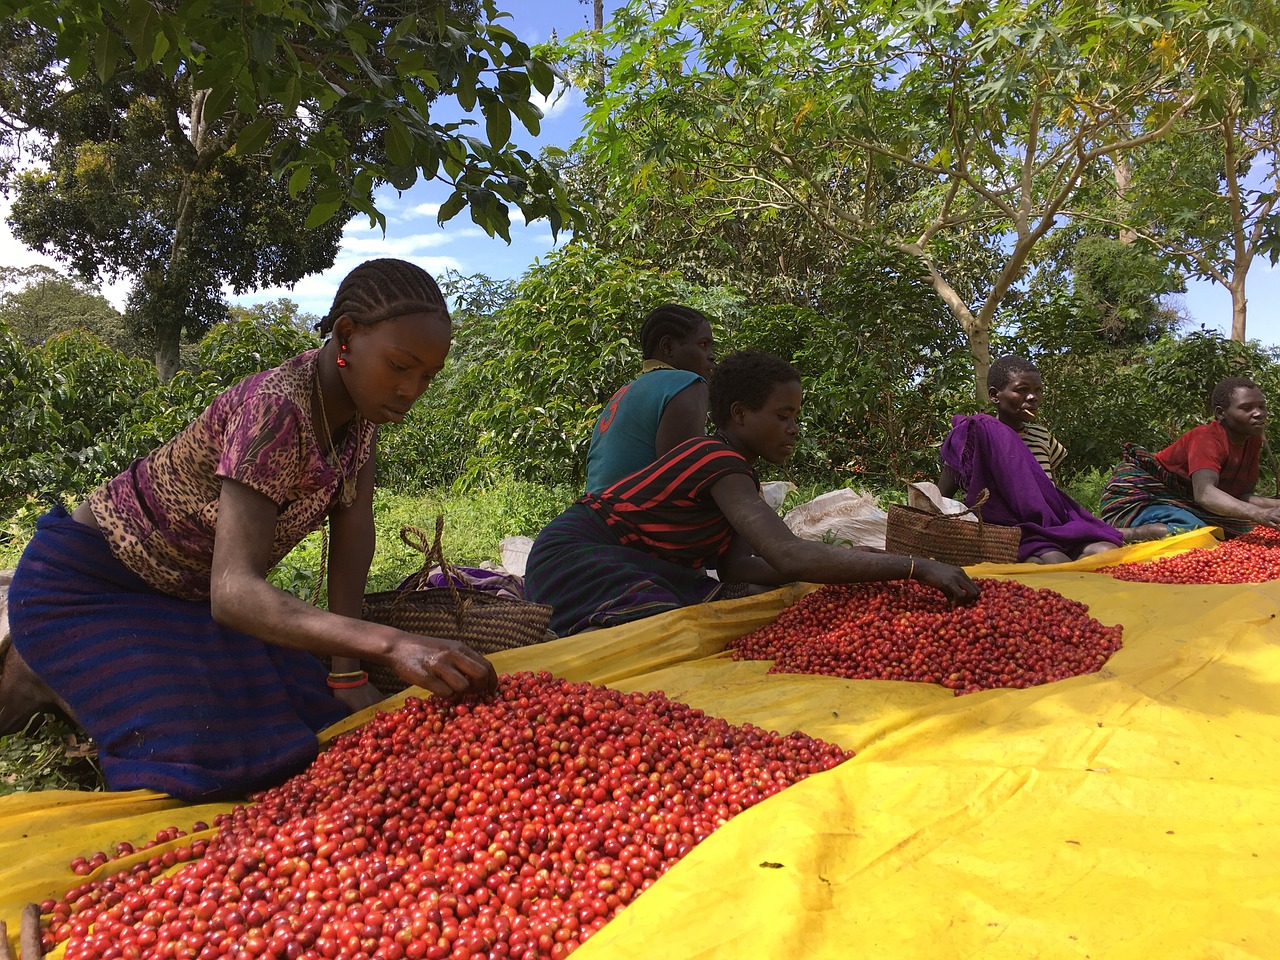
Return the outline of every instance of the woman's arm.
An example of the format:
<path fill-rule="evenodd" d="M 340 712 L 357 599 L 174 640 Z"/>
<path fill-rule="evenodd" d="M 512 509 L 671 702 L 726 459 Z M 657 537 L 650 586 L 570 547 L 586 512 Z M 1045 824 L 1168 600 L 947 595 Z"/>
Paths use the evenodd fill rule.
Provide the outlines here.
<path fill-rule="evenodd" d="M 733 474 L 718 480 L 712 489 L 714 499 L 738 535 L 749 544 L 755 557 L 764 560 L 781 579 L 762 581 L 783 583 L 800 580 L 816 583 L 833 583 L 883 581 L 912 578 L 939 589 L 953 602 L 969 602 L 978 598 L 978 588 L 960 568 L 927 559 L 860 551 L 796 537 L 776 513 L 760 497 L 751 478 L 743 474 Z M 731 550 L 717 567 L 722 579 L 753 582 L 750 575 L 764 573 L 744 551 Z"/>
<path fill-rule="evenodd" d="M 237 481 L 224 480 L 220 497 L 211 582 L 211 610 L 217 622 L 277 645 L 310 651 L 315 654 L 369 660 L 390 666 L 401 678 L 443 696 L 491 689 L 496 683 L 496 674 L 488 661 L 460 643 L 440 638 L 422 637 L 334 612 L 321 610 L 271 585 L 267 579 L 277 506 L 270 498 Z M 339 589 L 338 603 L 349 608 L 353 589 Z"/>
<path fill-rule="evenodd" d="M 376 459 L 376 449 L 362 467 L 358 476 L 356 498 L 350 506 L 331 511 L 327 577 L 328 611 L 354 619 L 361 619 L 368 575 L 374 553 L 376 536 L 372 505 Z M 384 696 L 373 684 L 366 683 L 359 686 L 335 690 L 335 696 L 344 701 L 353 712 L 379 702 Z M 330 670 L 336 674 L 361 670 L 359 659 L 334 656 Z"/>
<path fill-rule="evenodd" d="M 1191 478 L 1194 500 L 1208 510 L 1221 516 L 1247 520 L 1270 527 L 1280 527 L 1280 502 L 1249 496 L 1248 500 L 1242 500 L 1222 490 L 1218 485 L 1220 477 L 1219 472 L 1208 469 L 1201 469 L 1193 472 Z M 1255 499 L 1263 502 L 1254 503 Z"/>
<path fill-rule="evenodd" d="M 955 495 L 959 488 L 959 478 L 951 467 L 948 464 L 942 463 L 938 485 L 939 491 L 942 496 L 946 498 L 954 498 Z"/>
<path fill-rule="evenodd" d="M 656 457 L 660 457 L 685 440 L 705 435 L 709 398 L 707 382 L 699 379 L 682 390 L 667 403 L 659 422 L 655 438 Z"/>

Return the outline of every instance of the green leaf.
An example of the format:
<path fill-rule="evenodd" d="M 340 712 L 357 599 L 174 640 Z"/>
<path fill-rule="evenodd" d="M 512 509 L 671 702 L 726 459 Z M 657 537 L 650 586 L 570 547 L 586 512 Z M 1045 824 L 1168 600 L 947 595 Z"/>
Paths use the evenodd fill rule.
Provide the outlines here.
<path fill-rule="evenodd" d="M 306 188 L 310 182 L 312 173 L 311 167 L 304 165 L 299 165 L 294 169 L 289 178 L 288 185 L 288 189 L 291 196 L 296 197 L 302 193 Z"/>
<path fill-rule="evenodd" d="M 123 52 L 123 47 L 115 33 L 109 29 L 105 29 L 99 33 L 95 49 L 95 65 L 98 77 L 101 81 L 106 82 L 115 72 L 119 58 Z"/>
<path fill-rule="evenodd" d="M 486 133 L 490 146 L 495 150 L 499 150 L 507 145 L 511 132 L 511 115 L 506 106 L 500 101 L 491 101 L 485 104 Z"/>
<path fill-rule="evenodd" d="M 261 117 L 247 125 L 240 133 L 236 142 L 236 151 L 240 154 L 253 154 L 258 152 L 265 144 L 273 125 L 271 118 L 267 117 Z"/>
<path fill-rule="evenodd" d="M 343 205 L 346 198 L 345 194 L 335 188 L 325 188 L 317 192 L 316 202 L 308 214 L 304 226 L 309 229 L 319 227 L 332 218 Z"/>
<path fill-rule="evenodd" d="M 526 62 L 526 68 L 531 82 L 536 90 L 545 97 L 550 95 L 555 85 L 555 77 L 549 66 L 540 60 L 534 59 Z"/>
<path fill-rule="evenodd" d="M 403 167 L 414 165 L 414 142 L 403 122 L 399 117 L 393 115 L 388 120 L 384 141 L 388 157 L 392 164 Z"/>
<path fill-rule="evenodd" d="M 456 189 L 441 206 L 437 216 L 437 221 L 441 226 L 457 215 L 467 204 L 467 198 L 460 189 Z"/>

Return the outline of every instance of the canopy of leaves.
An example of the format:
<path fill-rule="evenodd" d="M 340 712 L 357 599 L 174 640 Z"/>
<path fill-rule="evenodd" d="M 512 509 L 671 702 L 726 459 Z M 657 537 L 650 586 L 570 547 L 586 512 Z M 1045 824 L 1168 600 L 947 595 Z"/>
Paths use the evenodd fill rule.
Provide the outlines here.
<path fill-rule="evenodd" d="M 1148 2 L 1116 8 L 1054 0 L 1026 3 L 873 0 L 857 4 L 819 0 L 674 0 L 657 8 L 636 0 L 617 13 L 607 32 L 576 37 L 571 52 L 603 50 L 613 57 L 606 82 L 590 100 L 589 127 L 584 149 L 598 163 L 619 203 L 618 222 L 676 219 L 690 244 L 715 242 L 720 223 L 746 221 L 786 228 L 781 211 L 804 215 L 835 243 L 894 249 L 919 259 L 936 294 L 963 324 L 976 362 L 984 369 L 988 338 L 1001 304 L 1019 283 L 1038 243 L 1050 232 L 1077 188 L 1108 173 L 1099 160 L 1160 136 L 1267 39 L 1248 19 L 1252 6 L 1243 2 Z"/>
<path fill-rule="evenodd" d="M 128 333 L 123 316 L 93 287 L 81 281 L 66 277 L 48 267 L 39 265 L 25 268 L 0 267 L 0 320 L 27 345 L 40 343 L 58 334 L 74 330 L 90 333 L 105 344 L 132 356 L 143 356 L 146 352 L 139 350 Z"/>
<path fill-rule="evenodd" d="M 77 84 L 94 75 L 99 82 L 165 86 L 204 94 L 199 113 L 218 124 L 218 135 L 241 156 L 267 151 L 269 173 L 284 180 L 295 198 L 310 184 L 315 193 L 308 225 L 319 224 L 349 207 L 381 220 L 371 193 L 380 182 L 405 190 L 420 178 L 439 179 L 456 187 L 440 214 L 442 222 L 469 205 L 474 220 L 491 233 L 508 238 L 508 203 L 517 206 L 527 220 L 546 218 L 557 231 L 570 208 L 561 187 L 537 160 L 510 139 L 513 119 L 536 136 L 542 117 L 531 96 L 552 91 L 554 75 L 501 21 L 503 17 L 492 0 L 374 2 L 291 0 L 268 4 L 245 4 L 235 0 L 173 5 L 151 2 L 92 4 L 56 0 L 7 0 L 2 9 L 22 43 L 42 31 L 53 37 L 56 76 Z M 457 100 L 463 119 L 432 119 L 432 104 L 441 95 Z M 0 93 L 22 95 L 32 73 L 19 63 L 16 75 L 0 84 Z M 33 122 L 4 103 L 10 125 Z"/>

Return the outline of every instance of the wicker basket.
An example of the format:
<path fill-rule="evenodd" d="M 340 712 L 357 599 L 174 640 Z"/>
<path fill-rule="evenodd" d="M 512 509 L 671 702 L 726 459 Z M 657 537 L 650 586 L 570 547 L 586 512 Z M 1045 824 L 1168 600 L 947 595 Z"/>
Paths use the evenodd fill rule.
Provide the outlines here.
<path fill-rule="evenodd" d="M 1021 534 L 1020 528 L 986 523 L 981 520 L 980 507 L 988 497 L 988 491 L 983 490 L 970 510 L 977 518 L 977 522 L 959 519 L 959 515 L 948 515 L 893 503 L 888 509 L 885 550 L 893 554 L 922 556 L 959 566 L 965 566 L 984 562 L 1003 563 L 1016 563 Z"/>
<path fill-rule="evenodd" d="M 444 559 L 441 546 L 444 516 L 438 516 L 434 540 L 429 547 L 426 534 L 416 527 L 406 526 L 400 531 L 403 543 L 424 553 L 423 567 L 399 589 L 366 594 L 363 606 L 363 619 L 412 633 L 456 640 L 485 655 L 543 642 L 556 637 L 549 629 L 552 608 L 546 605 L 500 597 L 484 591 L 455 585 L 462 580 L 454 566 Z M 372 682 L 382 692 L 389 693 L 404 689 L 407 684 L 388 668 L 373 664 L 364 664 Z M 449 587 L 425 587 L 428 577 L 437 566 L 445 573 Z"/>

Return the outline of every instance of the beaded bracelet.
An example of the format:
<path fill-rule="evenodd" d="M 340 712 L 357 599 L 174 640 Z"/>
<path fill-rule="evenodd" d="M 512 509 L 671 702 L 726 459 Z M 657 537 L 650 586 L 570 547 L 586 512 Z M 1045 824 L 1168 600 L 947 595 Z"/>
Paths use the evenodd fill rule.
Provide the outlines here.
<path fill-rule="evenodd" d="M 368 675 L 366 671 L 359 671 L 348 674 L 330 674 L 327 680 L 328 686 L 333 689 L 351 689 L 368 683 Z"/>

